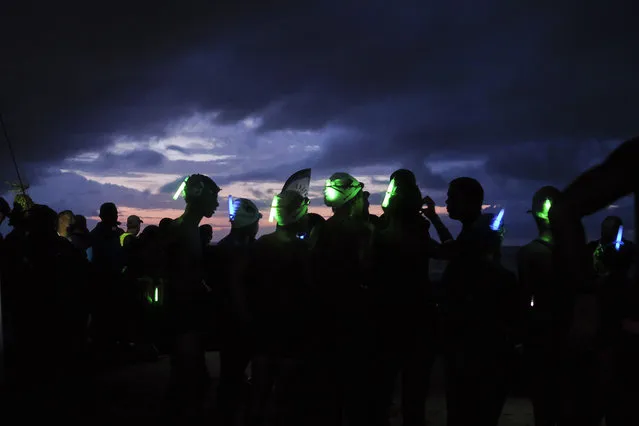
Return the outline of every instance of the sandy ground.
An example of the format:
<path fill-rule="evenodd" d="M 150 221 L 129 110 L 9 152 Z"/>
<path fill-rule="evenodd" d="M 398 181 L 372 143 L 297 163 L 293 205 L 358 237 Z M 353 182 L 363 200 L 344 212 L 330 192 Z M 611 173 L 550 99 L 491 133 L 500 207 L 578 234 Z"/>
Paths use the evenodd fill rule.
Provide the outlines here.
<path fill-rule="evenodd" d="M 124 421 L 144 420 L 148 421 L 158 416 L 161 411 L 164 391 L 169 375 L 169 363 L 167 358 L 163 357 L 158 362 L 124 367 L 102 374 L 99 379 L 101 383 L 95 412 L 100 414 L 96 421 L 102 424 L 120 424 Z M 433 394 L 427 403 L 427 415 L 431 426 L 444 426 L 446 417 L 445 400 L 441 391 L 443 379 L 440 366 L 436 366 L 433 376 Z M 527 399 L 511 398 L 507 403 L 502 414 L 500 426 L 524 426 L 533 424 L 532 409 Z M 207 355 L 208 366 L 213 377 L 218 377 L 219 371 L 218 353 L 212 352 Z M 393 419 L 393 426 L 402 424 L 396 415 Z M 213 386 L 212 394 L 208 400 L 213 401 L 215 391 Z"/>

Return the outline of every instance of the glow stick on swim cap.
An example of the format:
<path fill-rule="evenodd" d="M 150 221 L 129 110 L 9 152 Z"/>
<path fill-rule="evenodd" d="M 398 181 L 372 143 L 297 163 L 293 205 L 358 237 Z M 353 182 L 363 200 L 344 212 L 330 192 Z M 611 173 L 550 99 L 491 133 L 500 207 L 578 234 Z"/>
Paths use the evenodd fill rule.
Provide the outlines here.
<path fill-rule="evenodd" d="M 620 225 L 618 231 L 615 243 L 615 248 L 618 252 L 620 249 L 621 245 L 623 245 L 623 227 L 624 226 Z"/>
<path fill-rule="evenodd" d="M 494 231 L 498 231 L 502 224 L 502 222 L 505 211 L 503 208 L 499 213 L 494 219 L 490 227 Z"/>
<path fill-rule="evenodd" d="M 177 190 L 173 196 L 173 200 L 177 200 L 179 197 L 184 191 L 188 178 L 187 176 L 180 185 Z"/>
<path fill-rule="evenodd" d="M 276 195 L 273 199 L 270 212 L 269 218 L 269 222 L 272 223 L 274 220 L 277 212 L 278 202 L 278 196 Z"/>
<path fill-rule="evenodd" d="M 542 209 L 538 216 L 543 219 L 548 220 L 549 211 L 552 206 L 552 203 L 550 199 L 546 199 L 542 207 Z"/>
<path fill-rule="evenodd" d="M 228 195 L 228 204 L 229 220 L 234 222 L 236 214 L 237 210 L 235 207 L 234 199 L 233 199 L 232 195 Z"/>
<path fill-rule="evenodd" d="M 381 205 L 384 208 L 388 207 L 391 198 L 394 194 L 396 189 L 395 183 L 395 179 L 392 179 L 389 184 L 388 188 L 386 192 L 385 197 Z"/>

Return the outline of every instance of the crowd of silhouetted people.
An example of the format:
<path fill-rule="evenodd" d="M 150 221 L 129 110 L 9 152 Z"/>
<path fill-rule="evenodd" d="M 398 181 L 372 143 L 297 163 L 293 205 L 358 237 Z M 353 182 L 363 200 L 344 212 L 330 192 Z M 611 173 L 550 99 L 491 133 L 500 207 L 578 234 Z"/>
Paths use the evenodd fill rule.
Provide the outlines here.
<path fill-rule="evenodd" d="M 223 425 L 389 426 L 397 384 L 401 389 L 401 417 L 403 426 L 425 426 L 431 372 L 436 356 L 444 360 L 448 426 L 496 426 L 518 371 L 523 373 L 526 395 L 532 402 L 536 426 L 588 425 L 639 425 L 639 293 L 634 272 L 635 244 L 624 238 L 621 218 L 611 215 L 602 222 L 600 238 L 587 244 L 569 240 L 582 214 L 569 215 L 569 192 L 545 185 L 533 195 L 529 214 L 539 233 L 518 251 L 518 271 L 510 271 L 501 264 L 501 248 L 509 213 L 484 213 L 484 191 L 479 181 L 465 176 L 450 181 L 446 203 L 449 217 L 463 226 L 454 238 L 436 213 L 434 200 L 422 195 L 413 172 L 402 168 L 391 174 L 380 217 L 369 213 L 369 194 L 358 179 L 344 172 L 332 174 L 324 186 L 324 202 L 334 212 L 328 219 L 309 212 L 310 168 L 293 174 L 273 200 L 268 220 L 276 224 L 275 231 L 257 238 L 262 213 L 250 199 L 228 197 L 230 233 L 214 245 L 212 226 L 199 223 L 216 213 L 220 188 L 207 175 L 191 174 L 177 191 L 187 203 L 183 215 L 143 227 L 141 217 L 130 215 L 122 227 L 115 203 L 101 205 L 98 224 L 89 232 L 86 218 L 67 210 L 58 213 L 19 192 L 12 206 L 0 198 L 0 222 L 7 218 L 13 230 L 0 242 L 0 265 L 6 389 L 20 401 L 27 399 L 34 409 L 56 395 L 80 395 L 96 369 L 128 362 L 153 362 L 162 353 L 170 354 L 171 366 L 164 420 L 178 425 L 199 421 Z M 203 409 L 212 384 L 204 354 L 212 349 L 220 353 L 220 375 L 213 412 Z M 429 264 L 433 258 L 448 261 L 440 281 L 431 282 Z"/>

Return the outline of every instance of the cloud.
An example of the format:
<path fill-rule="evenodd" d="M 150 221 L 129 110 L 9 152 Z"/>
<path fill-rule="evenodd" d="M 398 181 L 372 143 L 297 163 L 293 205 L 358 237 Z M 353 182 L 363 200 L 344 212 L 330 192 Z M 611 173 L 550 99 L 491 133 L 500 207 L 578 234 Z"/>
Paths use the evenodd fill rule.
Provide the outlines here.
<path fill-rule="evenodd" d="M 114 184 L 104 183 L 89 179 L 74 173 L 67 172 L 49 176 L 41 185 L 34 186 L 29 192 L 34 202 L 46 204 L 57 211 L 70 209 L 79 214 L 91 216 L 98 211 L 101 204 L 109 201 L 134 208 L 172 208 L 172 200 L 164 196 L 153 194 L 147 191 L 141 191 Z"/>
<path fill-rule="evenodd" d="M 447 182 L 455 175 L 466 174 L 480 178 L 492 203 L 525 204 L 540 183 L 564 184 L 602 155 L 592 143 L 624 140 L 638 131 L 635 112 L 626 102 L 639 96 L 639 55 L 632 42 L 638 35 L 629 3 L 613 0 L 602 9 L 599 2 L 584 1 L 577 10 L 567 3 L 547 7 L 537 2 L 459 2 L 430 4 L 409 0 L 399 7 L 387 2 L 327 2 L 181 2 L 179 7 L 158 2 L 133 4 L 111 3 L 109 9 L 90 14 L 82 9 L 17 3 L 0 18 L 0 38 L 13 41 L 0 46 L 3 59 L 0 104 L 25 179 L 35 186 L 48 188 L 51 200 L 60 201 L 50 180 L 65 186 L 54 170 L 73 170 L 96 181 L 117 182 L 135 192 L 116 191 L 102 195 L 130 197 L 133 206 L 162 199 L 179 177 L 199 171 L 212 176 L 224 187 L 250 182 L 276 187 L 295 170 L 311 166 L 317 178 L 339 170 L 355 172 L 372 168 L 364 176 L 387 176 L 397 167 L 413 168 L 424 191 L 443 200 Z M 15 178 L 4 143 L 0 149 L 0 181 Z"/>
<path fill-rule="evenodd" d="M 183 154 L 188 154 L 188 150 L 179 146 L 175 145 L 169 145 L 165 148 L 170 151 L 176 151 Z"/>
<path fill-rule="evenodd" d="M 220 122 L 235 122 L 253 115 L 261 116 L 263 130 L 320 129 L 332 122 L 362 130 L 378 148 L 371 151 L 369 160 L 384 160 L 387 153 L 407 150 L 425 157 L 432 151 L 449 151 L 538 140 L 623 137 L 636 130 L 633 113 L 621 101 L 639 93 L 636 62 L 627 60 L 638 55 L 628 40 L 633 27 L 627 9 L 610 4 L 604 12 L 594 2 L 584 2 L 578 12 L 560 5 L 550 9 L 534 3 L 527 9 L 504 2 L 425 5 L 415 0 L 401 8 L 379 1 L 363 7 L 357 2 L 328 1 L 312 6 L 291 6 L 291 2 L 249 8 L 245 2 L 220 9 L 201 2 L 185 2 L 168 20 L 161 13 L 145 14 L 145 20 L 135 21 L 135 14 L 148 11 L 130 6 L 130 20 L 123 22 L 121 13 L 67 17 L 59 10 L 53 19 L 35 19 L 24 11 L 4 26 L 17 42 L 6 48 L 17 57 L 6 71 L 6 102 L 13 104 L 7 117 L 14 137 L 29 145 L 57 141 L 61 155 L 90 146 L 100 146 L 105 138 L 119 134 L 140 136 L 163 134 L 169 121 L 196 111 L 218 111 Z M 20 148 L 23 159 L 51 159 L 51 155 Z M 26 36 L 40 26 L 40 32 Z"/>

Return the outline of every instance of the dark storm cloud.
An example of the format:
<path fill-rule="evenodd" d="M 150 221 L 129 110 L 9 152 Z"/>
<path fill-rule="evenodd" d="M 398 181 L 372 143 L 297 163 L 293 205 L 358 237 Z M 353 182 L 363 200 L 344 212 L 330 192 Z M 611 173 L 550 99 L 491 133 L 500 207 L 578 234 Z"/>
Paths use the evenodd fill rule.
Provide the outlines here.
<path fill-rule="evenodd" d="M 35 168 L 32 163 L 41 161 L 54 162 L 75 153 L 102 147 L 118 135 L 154 136 L 162 133 L 168 121 L 193 111 L 199 101 L 179 95 L 188 81 L 188 75 L 177 82 L 175 75 L 167 74 L 167 68 L 173 59 L 204 39 L 213 41 L 235 24 L 262 14 L 273 6 L 272 2 L 215 2 L 188 0 L 178 4 L 171 2 L 110 2 L 107 8 L 94 10 L 79 2 L 56 3 L 51 5 L 30 1 L 16 2 L 4 8 L 0 21 L 0 77 L 0 107 L 12 137 L 18 159 L 30 176 Z M 4 178 L 9 174 L 3 141 L 0 169 Z"/>
<path fill-rule="evenodd" d="M 632 41 L 637 39 L 632 3 L 584 1 L 575 9 L 570 1 L 545 8 L 537 2 L 465 1 L 426 4 L 416 0 L 407 0 L 400 7 L 390 2 L 318 2 L 311 8 L 299 1 L 292 7 L 282 2 L 243 3 L 233 7 L 214 7 L 208 2 L 182 2 L 161 13 L 154 8 L 110 4 L 109 11 L 96 11 L 94 18 L 33 8 L 30 16 L 17 17 L 10 9 L 0 37 L 13 43 L 3 43 L 2 75 L 2 107 L 22 161 L 53 161 L 78 151 L 101 146 L 115 135 L 156 136 L 164 132 L 166 121 L 197 111 L 220 111 L 218 120 L 232 122 L 254 114 L 264 118 L 262 131 L 281 128 L 318 129 L 328 124 L 353 129 L 331 141 L 313 167 L 320 169 L 344 168 L 393 161 L 415 169 L 419 179 L 440 188 L 444 182 L 422 164 L 434 155 L 493 155 L 506 146 L 534 141 L 576 144 L 591 138 L 616 139 L 632 135 L 638 128 L 631 100 L 639 96 L 639 54 Z M 502 173 L 518 178 L 536 173 L 536 167 L 525 173 L 515 164 L 527 165 L 525 153 L 513 158 L 510 170 L 496 161 Z M 252 173 L 282 179 L 290 174 L 277 170 Z"/>
<path fill-rule="evenodd" d="M 546 142 L 524 143 L 503 148 L 495 152 L 485 166 L 490 172 L 500 176 L 504 176 L 530 182 L 551 181 L 565 186 L 573 180 L 586 169 L 603 160 L 611 151 L 610 144 L 596 141 L 590 142 L 586 141 L 578 145 L 570 142 Z"/>

